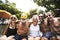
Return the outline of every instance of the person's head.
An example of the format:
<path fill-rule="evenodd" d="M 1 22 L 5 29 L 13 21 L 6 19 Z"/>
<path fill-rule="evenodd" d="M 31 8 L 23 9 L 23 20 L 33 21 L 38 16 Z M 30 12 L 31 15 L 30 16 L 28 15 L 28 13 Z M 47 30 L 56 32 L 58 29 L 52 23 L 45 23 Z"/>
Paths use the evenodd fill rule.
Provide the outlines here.
<path fill-rule="evenodd" d="M 43 19 L 44 17 L 44 15 L 42 14 L 39 15 L 39 20 Z"/>
<path fill-rule="evenodd" d="M 52 12 L 47 12 L 47 18 L 49 19 L 53 18 L 53 16 Z"/>
<path fill-rule="evenodd" d="M 11 21 L 16 21 L 17 19 L 16 15 L 12 15 L 10 18 Z"/>
<path fill-rule="evenodd" d="M 33 24 L 36 25 L 38 24 L 38 21 L 39 19 L 37 15 L 33 15 L 32 20 Z"/>
<path fill-rule="evenodd" d="M 27 14 L 22 13 L 21 15 L 21 19 L 27 19 Z"/>
<path fill-rule="evenodd" d="M 27 18 L 27 14 L 23 14 L 25 13 L 21 14 L 21 22 L 25 23 Z"/>

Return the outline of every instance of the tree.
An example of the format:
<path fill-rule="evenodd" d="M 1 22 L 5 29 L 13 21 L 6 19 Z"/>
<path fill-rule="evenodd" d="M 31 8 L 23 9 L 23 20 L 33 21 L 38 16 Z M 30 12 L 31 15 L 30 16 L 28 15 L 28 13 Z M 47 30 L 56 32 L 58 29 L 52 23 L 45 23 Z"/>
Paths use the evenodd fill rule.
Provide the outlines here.
<path fill-rule="evenodd" d="M 55 12 L 56 10 L 54 9 L 60 9 L 60 0 L 33 0 L 36 4 L 37 2 L 37 5 L 46 7 L 48 10 L 47 11 L 51 10 Z M 56 15 L 58 14 L 56 13 L 55 13 Z"/>
<path fill-rule="evenodd" d="M 2 0 L 0 3 L 0 10 L 5 10 L 9 12 L 10 12 L 10 13 L 15 15 L 19 18 L 22 12 L 16 8 L 16 4 L 15 3 L 11 3 L 7 0 L 4 1 L 6 1 L 5 4 Z"/>
<path fill-rule="evenodd" d="M 0 1 L 0 3 L 3 3 L 1 0 Z"/>
<path fill-rule="evenodd" d="M 37 14 L 37 9 L 32 9 L 34 10 L 30 10 L 29 13 L 30 13 L 28 17 L 31 18 L 32 18 L 32 16 Z"/>

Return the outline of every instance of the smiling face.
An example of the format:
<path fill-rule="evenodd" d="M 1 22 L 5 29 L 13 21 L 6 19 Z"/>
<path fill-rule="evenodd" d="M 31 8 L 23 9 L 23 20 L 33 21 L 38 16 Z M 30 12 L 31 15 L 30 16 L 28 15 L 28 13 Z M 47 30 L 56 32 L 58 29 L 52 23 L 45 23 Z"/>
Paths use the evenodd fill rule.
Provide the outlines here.
<path fill-rule="evenodd" d="M 33 15 L 32 20 L 33 24 L 36 25 L 38 24 L 38 20 L 39 20 L 37 15 Z"/>
<path fill-rule="evenodd" d="M 12 22 L 13 21 L 16 21 L 16 18 L 15 17 L 11 17 Z"/>
<path fill-rule="evenodd" d="M 49 20 L 50 19 L 54 16 L 52 15 L 49 15 L 47 16 Z"/>
<path fill-rule="evenodd" d="M 37 19 L 33 19 L 33 24 L 36 25 L 38 24 L 38 20 Z"/>
<path fill-rule="evenodd" d="M 39 16 L 39 20 L 42 20 L 44 18 L 43 14 L 40 14 Z"/>
<path fill-rule="evenodd" d="M 26 19 L 21 19 L 22 25 L 25 25 L 26 23 Z"/>
<path fill-rule="evenodd" d="M 10 19 L 12 20 L 10 21 L 16 21 L 17 19 L 18 18 L 14 15 L 12 15 Z"/>
<path fill-rule="evenodd" d="M 53 18 L 53 14 L 50 12 L 48 12 L 47 17 L 48 19 L 52 19 Z"/>
<path fill-rule="evenodd" d="M 21 13 L 21 19 L 27 19 L 27 14 L 23 13 L 22 15 Z"/>

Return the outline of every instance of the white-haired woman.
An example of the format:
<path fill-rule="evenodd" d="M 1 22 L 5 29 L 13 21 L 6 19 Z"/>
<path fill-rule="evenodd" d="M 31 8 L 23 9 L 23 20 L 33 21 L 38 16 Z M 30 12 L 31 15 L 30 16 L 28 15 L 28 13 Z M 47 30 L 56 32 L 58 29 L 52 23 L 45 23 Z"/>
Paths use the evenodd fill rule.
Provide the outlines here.
<path fill-rule="evenodd" d="M 5 33 L 7 37 L 13 35 L 15 35 L 17 31 L 16 27 L 16 23 L 17 19 L 16 15 L 12 15 L 10 19 L 8 27 Z"/>
<path fill-rule="evenodd" d="M 29 34 L 28 38 L 29 36 L 28 40 L 40 40 L 40 35 L 41 37 L 40 32 L 40 28 L 38 24 L 38 16 L 37 15 L 33 15 L 32 20 L 32 24 L 30 26 L 29 30 Z"/>

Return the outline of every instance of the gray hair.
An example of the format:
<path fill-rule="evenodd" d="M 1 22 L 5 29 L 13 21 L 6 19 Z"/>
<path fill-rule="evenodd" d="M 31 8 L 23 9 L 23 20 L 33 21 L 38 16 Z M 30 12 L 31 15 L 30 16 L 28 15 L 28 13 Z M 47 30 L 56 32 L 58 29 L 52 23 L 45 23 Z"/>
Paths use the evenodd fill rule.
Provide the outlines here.
<path fill-rule="evenodd" d="M 37 19 L 39 22 L 39 18 L 38 15 L 33 15 L 32 20 L 35 19 Z"/>

